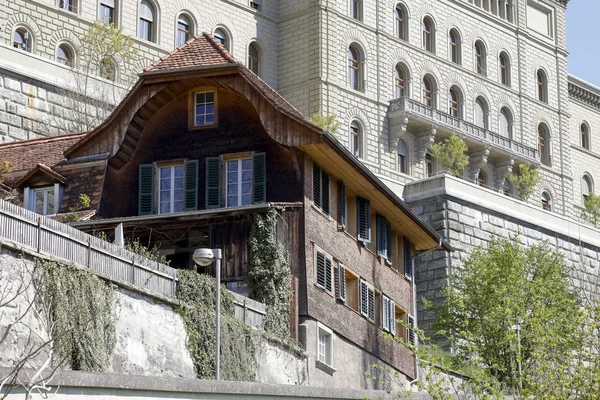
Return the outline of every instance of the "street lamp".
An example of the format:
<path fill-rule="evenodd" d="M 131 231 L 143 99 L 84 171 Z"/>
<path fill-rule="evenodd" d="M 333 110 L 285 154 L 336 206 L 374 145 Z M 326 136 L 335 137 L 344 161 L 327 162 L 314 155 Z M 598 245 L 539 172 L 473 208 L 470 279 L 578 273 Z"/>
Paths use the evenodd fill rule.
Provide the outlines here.
<path fill-rule="evenodd" d="M 216 380 L 220 380 L 220 286 L 221 264 L 222 254 L 221 249 L 212 249 L 203 248 L 194 250 L 193 259 L 195 263 L 201 266 L 207 266 L 216 261 L 216 315 L 215 319 L 216 329 L 216 367 L 215 372 Z"/>

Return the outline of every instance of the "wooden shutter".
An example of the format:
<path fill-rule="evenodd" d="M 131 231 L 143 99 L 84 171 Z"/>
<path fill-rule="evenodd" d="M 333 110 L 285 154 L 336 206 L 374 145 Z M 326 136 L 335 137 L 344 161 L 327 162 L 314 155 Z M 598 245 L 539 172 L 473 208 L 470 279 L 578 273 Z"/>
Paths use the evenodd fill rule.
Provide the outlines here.
<path fill-rule="evenodd" d="M 405 275 L 407 278 L 412 279 L 412 272 L 413 274 L 412 268 L 411 245 L 410 241 L 406 238 L 404 238 L 404 271 Z"/>
<path fill-rule="evenodd" d="M 395 336 L 396 334 L 396 325 L 395 306 L 395 302 L 390 300 L 389 303 L 389 313 L 390 329 L 390 333 Z"/>
<path fill-rule="evenodd" d="M 317 285 L 326 288 L 326 257 L 323 252 L 317 251 L 316 254 L 316 269 Z"/>
<path fill-rule="evenodd" d="M 325 288 L 328 292 L 332 293 L 333 289 L 332 270 L 332 262 L 331 258 L 326 256 L 325 259 Z"/>
<path fill-rule="evenodd" d="M 365 281 L 361 280 L 360 283 L 360 311 L 363 316 L 368 317 L 369 313 L 368 296 L 368 287 Z"/>
<path fill-rule="evenodd" d="M 378 256 L 380 256 L 384 258 L 388 258 L 387 253 L 388 246 L 387 225 L 387 220 L 382 215 L 376 214 L 376 232 L 377 252 Z"/>
<path fill-rule="evenodd" d="M 316 207 L 321 208 L 321 168 L 317 164 L 313 162 L 313 202 Z"/>
<path fill-rule="evenodd" d="M 368 287 L 368 319 L 372 321 L 375 321 L 375 295 L 374 290 L 372 287 Z"/>
<path fill-rule="evenodd" d="M 370 204 L 369 200 L 357 196 L 357 232 L 358 240 L 366 243 L 370 243 L 371 239 L 370 220 Z"/>
<path fill-rule="evenodd" d="M 153 164 L 141 164 L 139 167 L 139 179 L 138 202 L 138 215 L 148 215 L 153 214 L 154 208 L 154 172 L 155 168 Z"/>
<path fill-rule="evenodd" d="M 221 207 L 221 159 L 218 157 L 206 157 L 206 178 L 205 182 L 206 190 L 205 197 L 206 209 L 213 209 Z"/>
<path fill-rule="evenodd" d="M 255 153 L 252 158 L 253 162 L 252 184 L 253 204 L 266 203 L 266 153 Z"/>
<path fill-rule="evenodd" d="M 345 268 L 343 264 L 339 263 L 338 266 L 338 299 L 339 299 L 345 303 L 346 303 L 346 285 L 345 272 Z"/>
<path fill-rule="evenodd" d="M 407 330 L 407 339 L 410 344 L 415 345 L 416 341 L 415 342 L 414 323 L 414 319 L 413 317 L 409 315 L 408 317 Z"/>
<path fill-rule="evenodd" d="M 384 331 L 389 331 L 390 329 L 389 316 L 389 300 L 386 296 L 382 296 L 382 327 Z"/>
<path fill-rule="evenodd" d="M 329 189 L 330 183 L 330 178 L 328 173 L 322 170 L 321 171 L 321 191 L 322 195 L 321 202 L 322 210 L 326 215 L 330 215 L 330 193 Z"/>
<path fill-rule="evenodd" d="M 339 181 L 338 184 L 338 220 L 341 225 L 345 229 L 347 225 L 346 223 L 347 207 L 345 188 L 343 181 Z"/>
<path fill-rule="evenodd" d="M 198 170 L 199 164 L 198 160 L 186 160 L 184 163 L 184 211 L 193 211 L 197 210 L 198 206 Z"/>

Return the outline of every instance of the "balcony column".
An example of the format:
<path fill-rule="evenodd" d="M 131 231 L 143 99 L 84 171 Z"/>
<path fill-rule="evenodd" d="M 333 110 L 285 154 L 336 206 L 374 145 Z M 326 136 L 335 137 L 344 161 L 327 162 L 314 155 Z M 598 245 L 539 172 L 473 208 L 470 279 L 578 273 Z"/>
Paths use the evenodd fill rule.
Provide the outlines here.
<path fill-rule="evenodd" d="M 487 162 L 489 154 L 489 146 L 485 146 L 487 147 L 482 151 L 474 153 L 469 156 L 470 164 L 470 168 L 469 172 L 468 179 L 474 182 L 477 182 L 480 170 Z"/>
<path fill-rule="evenodd" d="M 515 159 L 511 157 L 507 161 L 500 163 L 496 166 L 496 178 L 494 183 L 494 187 L 497 191 L 502 192 L 504 187 L 504 181 L 509 178 L 512 173 Z"/>

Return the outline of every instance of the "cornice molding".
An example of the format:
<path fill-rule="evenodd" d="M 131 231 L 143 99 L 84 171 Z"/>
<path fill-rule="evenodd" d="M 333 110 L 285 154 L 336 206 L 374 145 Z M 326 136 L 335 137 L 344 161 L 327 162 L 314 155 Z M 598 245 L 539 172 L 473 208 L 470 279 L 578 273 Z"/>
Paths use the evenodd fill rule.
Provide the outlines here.
<path fill-rule="evenodd" d="M 568 90 L 569 96 L 593 107 L 600 109 L 600 88 L 594 86 L 576 77 L 569 75 L 568 80 Z"/>

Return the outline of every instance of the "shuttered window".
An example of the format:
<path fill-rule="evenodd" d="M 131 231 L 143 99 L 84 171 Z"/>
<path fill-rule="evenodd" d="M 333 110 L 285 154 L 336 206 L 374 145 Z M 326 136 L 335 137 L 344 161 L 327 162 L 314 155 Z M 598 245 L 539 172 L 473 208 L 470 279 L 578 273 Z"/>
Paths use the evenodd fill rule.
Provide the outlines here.
<path fill-rule="evenodd" d="M 344 182 L 339 180 L 338 185 L 338 220 L 341 226 L 346 230 L 347 224 L 347 201 Z"/>
<path fill-rule="evenodd" d="M 198 160 L 186 160 L 183 165 L 176 165 L 172 166 L 158 167 L 153 164 L 143 164 L 139 166 L 138 199 L 138 215 L 148 215 L 152 214 L 156 211 L 161 214 L 185 211 L 193 211 L 198 209 Z M 159 170 L 158 183 L 158 188 L 155 194 L 154 190 L 155 178 L 155 170 Z M 154 209 L 155 199 L 158 195 L 157 210 Z"/>
<path fill-rule="evenodd" d="M 330 256 L 325 253 L 321 251 L 317 250 L 316 253 L 316 283 L 318 287 L 325 289 L 328 293 L 332 293 L 333 288 L 332 285 L 332 260 Z"/>
<path fill-rule="evenodd" d="M 138 215 L 149 215 L 153 213 L 154 207 L 154 170 L 155 168 L 153 164 L 143 164 L 139 166 L 138 195 Z"/>
<path fill-rule="evenodd" d="M 363 241 L 365 243 L 371 243 L 370 212 L 370 201 L 360 197 L 356 197 L 357 209 L 357 236 L 359 241 Z"/>
<path fill-rule="evenodd" d="M 197 210 L 198 206 L 198 170 L 199 164 L 198 160 L 186 160 L 184 163 L 184 211 L 193 211 Z"/>
<path fill-rule="evenodd" d="M 416 338 L 414 330 L 415 326 L 414 327 L 415 323 L 413 316 L 408 315 L 406 338 L 409 343 L 414 346 L 416 343 Z"/>
<path fill-rule="evenodd" d="M 392 335 L 396 335 L 396 325 L 395 306 L 395 302 L 385 296 L 382 296 L 382 329 L 387 332 L 391 333 Z"/>
<path fill-rule="evenodd" d="M 330 179 L 329 174 L 325 171 L 317 164 L 313 162 L 313 201 L 315 206 L 327 215 L 330 215 L 330 211 L 329 190 Z"/>
<path fill-rule="evenodd" d="M 208 209 L 221 208 L 221 161 L 220 157 L 206 157 L 206 168 L 205 191 L 205 208 Z"/>
<path fill-rule="evenodd" d="M 255 204 L 266 203 L 266 153 L 255 153 L 252 158 L 253 162 L 252 187 L 252 203 Z"/>
<path fill-rule="evenodd" d="M 360 280 L 360 313 L 372 322 L 376 321 L 375 320 L 375 295 L 373 287 L 369 286 L 364 280 Z"/>
<path fill-rule="evenodd" d="M 410 241 L 406 238 L 405 237 L 403 242 L 404 254 L 404 271 L 405 275 L 408 279 L 412 279 L 413 271 L 413 266 L 411 252 L 411 245 Z"/>
<path fill-rule="evenodd" d="M 391 230 L 391 226 L 385 217 L 381 215 L 377 214 L 376 226 L 377 232 L 377 252 L 379 256 L 384 258 L 391 262 L 392 253 L 391 248 L 391 236 L 392 232 Z"/>
<path fill-rule="evenodd" d="M 338 266 L 338 299 L 339 299 L 345 303 L 347 298 L 346 293 L 346 281 L 345 268 L 343 264 L 339 263 Z"/>

